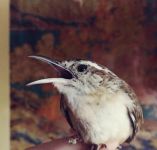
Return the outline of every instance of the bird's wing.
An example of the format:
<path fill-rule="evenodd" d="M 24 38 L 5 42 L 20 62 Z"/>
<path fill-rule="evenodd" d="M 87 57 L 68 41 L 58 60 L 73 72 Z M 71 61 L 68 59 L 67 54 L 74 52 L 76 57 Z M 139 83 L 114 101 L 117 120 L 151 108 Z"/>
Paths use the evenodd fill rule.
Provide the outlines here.
<path fill-rule="evenodd" d="M 77 119 L 75 114 L 74 116 L 74 114 L 68 106 L 67 104 L 67 100 L 65 96 L 62 94 L 61 93 L 61 97 L 60 106 L 61 110 L 63 113 L 66 119 L 70 126 L 78 135 L 78 136 L 83 137 L 84 137 L 85 133 L 86 135 L 86 130 L 83 124 L 82 125 L 82 121 L 78 118 Z"/>
<path fill-rule="evenodd" d="M 137 99 L 136 95 L 130 86 L 124 82 L 123 83 L 123 87 L 122 87 L 123 89 L 128 95 L 133 102 L 133 103 L 132 107 L 127 107 L 128 115 L 129 118 L 131 123 L 132 129 L 132 133 L 126 141 L 127 142 L 131 142 L 135 136 L 136 134 L 140 129 L 143 123 L 143 114 L 142 109 Z"/>
<path fill-rule="evenodd" d="M 139 104 L 137 102 L 137 104 L 135 103 L 132 109 L 127 108 L 128 112 L 128 115 L 131 123 L 132 129 L 132 133 L 126 141 L 127 142 L 131 142 L 134 138 L 136 134 L 140 129 L 143 122 L 143 115 L 142 110 Z"/>
<path fill-rule="evenodd" d="M 60 107 L 60 108 L 64 115 L 71 128 L 74 129 L 74 120 L 75 120 L 72 113 L 67 104 L 67 102 L 66 97 L 62 94 L 61 93 Z"/>

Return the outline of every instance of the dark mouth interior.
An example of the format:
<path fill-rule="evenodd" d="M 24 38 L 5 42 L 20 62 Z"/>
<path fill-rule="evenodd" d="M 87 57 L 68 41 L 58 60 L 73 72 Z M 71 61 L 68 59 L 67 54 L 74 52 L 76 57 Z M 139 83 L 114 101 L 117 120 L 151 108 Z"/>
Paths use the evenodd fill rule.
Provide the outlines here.
<path fill-rule="evenodd" d="M 57 70 L 59 71 L 60 78 L 61 77 L 65 79 L 72 79 L 73 77 L 72 73 L 70 71 L 62 69 Z"/>

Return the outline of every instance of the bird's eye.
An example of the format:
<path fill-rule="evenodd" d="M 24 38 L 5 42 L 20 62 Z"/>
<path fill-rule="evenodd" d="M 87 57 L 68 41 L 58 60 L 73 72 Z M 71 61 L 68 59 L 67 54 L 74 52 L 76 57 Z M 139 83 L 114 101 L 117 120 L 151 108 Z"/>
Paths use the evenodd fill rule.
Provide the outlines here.
<path fill-rule="evenodd" d="M 77 67 L 78 72 L 83 72 L 87 69 L 87 65 L 82 64 Z"/>

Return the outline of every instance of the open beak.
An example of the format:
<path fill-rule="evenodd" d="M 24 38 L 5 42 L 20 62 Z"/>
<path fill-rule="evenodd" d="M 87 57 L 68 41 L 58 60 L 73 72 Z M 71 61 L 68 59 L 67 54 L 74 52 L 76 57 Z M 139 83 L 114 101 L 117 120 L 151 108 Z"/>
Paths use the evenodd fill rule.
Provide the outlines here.
<path fill-rule="evenodd" d="M 59 61 L 49 60 L 51 59 L 41 56 L 30 56 L 28 57 L 32 58 L 45 62 L 55 68 L 59 74 L 60 78 L 51 78 L 43 79 L 32 82 L 26 85 L 29 85 L 27 86 L 38 84 L 53 83 L 53 82 L 64 83 L 68 81 L 65 79 L 70 79 L 74 78 L 74 76 L 72 72 L 63 66 L 61 62 Z"/>

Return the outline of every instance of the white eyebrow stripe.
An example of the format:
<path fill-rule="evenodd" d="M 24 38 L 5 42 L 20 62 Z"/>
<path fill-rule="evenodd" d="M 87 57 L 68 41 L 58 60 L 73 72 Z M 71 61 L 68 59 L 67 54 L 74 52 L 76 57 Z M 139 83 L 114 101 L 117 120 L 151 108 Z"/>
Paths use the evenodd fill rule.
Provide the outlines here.
<path fill-rule="evenodd" d="M 92 66 L 100 70 L 104 70 L 102 67 L 95 63 L 88 61 L 83 61 L 80 63 Z"/>

